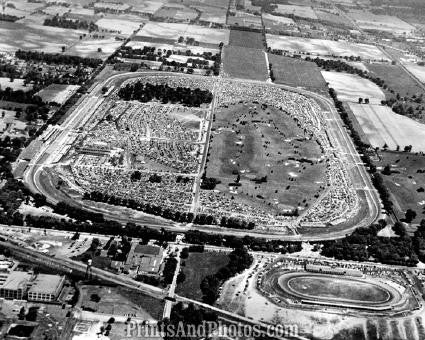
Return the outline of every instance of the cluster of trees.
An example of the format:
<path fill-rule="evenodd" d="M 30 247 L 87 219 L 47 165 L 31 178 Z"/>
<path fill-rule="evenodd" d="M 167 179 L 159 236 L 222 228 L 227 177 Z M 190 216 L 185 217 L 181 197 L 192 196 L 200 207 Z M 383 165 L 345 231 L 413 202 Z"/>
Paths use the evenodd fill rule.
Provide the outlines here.
<path fill-rule="evenodd" d="M 227 280 L 246 269 L 250 267 L 253 261 L 252 255 L 250 255 L 245 247 L 240 247 L 233 250 L 229 255 L 229 263 L 225 266 L 219 269 L 217 273 L 208 276 L 203 279 L 201 283 L 201 289 L 203 296 L 202 298 L 204 303 L 212 304 L 216 301 L 219 296 L 219 287 Z"/>
<path fill-rule="evenodd" d="M 210 177 L 206 177 L 205 173 L 204 172 L 200 186 L 201 189 L 206 190 L 214 190 L 217 184 L 221 183 L 221 181 L 216 179 L 217 178 Z"/>
<path fill-rule="evenodd" d="M 237 229 L 245 229 L 250 230 L 254 229 L 255 225 L 255 223 L 251 221 L 249 222 L 237 218 L 231 217 L 227 217 L 223 216 L 220 221 L 220 226 L 223 227 Z"/>
<path fill-rule="evenodd" d="M 35 51 L 27 51 L 19 50 L 15 52 L 15 56 L 20 59 L 28 61 L 37 61 L 44 62 L 48 64 L 59 64 L 72 65 L 76 66 L 79 65 L 83 65 L 89 67 L 95 68 L 102 64 L 102 60 L 97 58 L 87 58 L 83 57 L 60 54 L 59 53 L 55 54 Z"/>
<path fill-rule="evenodd" d="M 59 27 L 69 29 L 80 29 L 87 30 L 90 32 L 99 30 L 98 26 L 92 21 L 89 22 L 85 20 L 71 19 L 69 19 L 64 16 L 61 16 L 57 15 L 51 18 L 46 18 L 43 24 L 44 26 L 48 26 Z"/>
<path fill-rule="evenodd" d="M 119 90 L 118 94 L 121 99 L 128 100 L 138 100 L 142 102 L 148 102 L 154 99 L 160 100 L 164 103 L 180 103 L 184 105 L 198 107 L 202 104 L 211 103 L 213 96 L 209 90 L 193 89 L 182 87 L 173 88 L 168 86 L 167 84 L 157 84 L 145 83 L 139 81 L 132 84 L 128 84 Z"/>
<path fill-rule="evenodd" d="M 163 271 L 163 282 L 166 284 L 171 284 L 173 280 L 174 275 L 177 265 L 177 259 L 173 257 L 168 257 L 168 258 L 165 263 Z"/>
<path fill-rule="evenodd" d="M 425 229 L 420 228 L 413 239 L 403 230 L 397 229 L 397 233 L 401 236 L 392 238 L 378 236 L 378 232 L 387 225 L 384 220 L 380 220 L 379 222 L 368 227 L 359 228 L 350 235 L 340 240 L 324 242 L 321 254 L 328 257 L 334 257 L 337 259 L 360 261 L 375 261 L 387 264 L 399 265 L 414 266 L 418 263 L 418 254 L 425 255 L 425 240 L 423 232 Z"/>
<path fill-rule="evenodd" d="M 12 88 L 8 87 L 4 88 L 6 89 L 0 89 L 0 100 L 7 101 L 37 105 L 41 105 L 42 101 L 40 97 L 34 95 L 35 91 L 33 90 L 26 91 L 20 90 L 12 90 Z"/>

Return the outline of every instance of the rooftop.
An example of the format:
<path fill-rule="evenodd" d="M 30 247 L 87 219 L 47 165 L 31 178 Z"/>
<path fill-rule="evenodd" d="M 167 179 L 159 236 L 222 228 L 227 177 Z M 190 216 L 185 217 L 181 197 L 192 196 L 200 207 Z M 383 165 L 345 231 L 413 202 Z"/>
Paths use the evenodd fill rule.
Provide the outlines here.
<path fill-rule="evenodd" d="M 33 275 L 26 272 L 14 271 L 10 273 L 10 274 L 4 282 L 0 287 L 1 288 L 3 289 L 14 290 L 25 288 L 25 287 L 31 279 Z"/>
<path fill-rule="evenodd" d="M 64 278 L 63 276 L 46 274 L 39 274 L 33 282 L 32 286 L 29 290 L 29 292 L 36 293 L 40 293 L 55 294 L 57 290 L 60 286 L 61 285 Z"/>

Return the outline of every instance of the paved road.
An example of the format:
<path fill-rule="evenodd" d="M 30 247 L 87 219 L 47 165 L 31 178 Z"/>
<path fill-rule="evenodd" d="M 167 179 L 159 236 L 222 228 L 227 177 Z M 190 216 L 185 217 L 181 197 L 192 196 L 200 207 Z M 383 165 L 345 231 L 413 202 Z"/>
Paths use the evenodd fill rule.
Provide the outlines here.
<path fill-rule="evenodd" d="M 283 235 L 279 233 L 254 231 L 232 230 L 218 227 L 183 225 L 175 223 L 159 218 L 149 218 L 149 224 L 144 217 L 136 218 L 128 214 L 123 214 L 128 209 L 115 207 L 107 210 L 101 210 L 93 206 L 92 202 L 79 202 L 87 211 L 102 212 L 106 219 L 114 220 L 124 223 L 131 222 L 157 228 L 163 228 L 179 232 L 183 232 L 194 229 L 210 233 L 219 233 L 225 235 L 261 237 L 270 239 L 309 241 L 331 240 L 345 237 L 346 234 L 361 226 L 367 226 L 374 222 L 379 216 L 380 210 L 379 196 L 373 188 L 370 178 L 361 162 L 353 143 L 346 130 L 342 127 L 340 118 L 331 100 L 319 94 L 302 89 L 278 84 L 269 84 L 275 86 L 313 98 L 328 107 L 328 116 L 331 127 L 328 132 L 332 134 L 338 143 L 338 147 L 352 166 L 351 171 L 353 180 L 357 182 L 358 190 L 364 191 L 367 202 L 367 217 L 358 223 L 338 231 L 328 231 L 311 235 Z M 31 162 L 24 175 L 24 180 L 30 190 L 44 194 L 50 203 L 57 204 L 61 199 L 57 195 L 57 190 L 48 183 L 42 183 L 40 176 L 43 167 L 48 166 L 54 156 L 62 146 L 63 141 L 68 140 L 71 132 L 79 129 L 81 122 L 87 122 L 98 106 L 104 101 L 101 95 L 102 87 L 111 85 L 125 79 L 134 78 L 149 74 L 159 74 L 155 72 L 137 72 L 135 73 L 126 73 L 115 75 L 96 85 L 91 93 L 86 95 L 78 106 L 61 126 L 62 130 L 54 141 L 47 146 L 43 146 Z M 241 82 L 264 85 L 265 82 L 241 79 L 233 79 Z M 181 76 L 178 74 L 161 72 L 160 75 Z"/>

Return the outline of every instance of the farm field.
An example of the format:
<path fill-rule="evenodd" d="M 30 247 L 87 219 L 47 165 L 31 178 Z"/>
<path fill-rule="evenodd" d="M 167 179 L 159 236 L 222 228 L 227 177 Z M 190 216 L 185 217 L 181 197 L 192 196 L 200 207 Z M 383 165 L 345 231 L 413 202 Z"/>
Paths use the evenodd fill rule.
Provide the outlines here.
<path fill-rule="evenodd" d="M 370 142 L 372 146 L 381 148 L 387 143 L 389 150 L 394 150 L 399 146 L 401 150 L 408 145 L 413 145 L 412 152 L 418 152 L 420 151 L 425 152 L 425 125 L 424 125 L 409 118 L 395 113 L 387 106 L 359 104 L 350 103 L 349 106 Z"/>
<path fill-rule="evenodd" d="M 262 29 L 262 23 L 261 16 L 239 11 L 237 11 L 235 16 L 228 16 L 227 23 L 229 25 L 239 27 L 248 27 L 256 29 Z M 247 30 L 246 33 L 250 33 Z"/>
<path fill-rule="evenodd" d="M 233 196 L 234 202 L 257 208 L 271 214 L 275 214 L 292 210 L 298 207 L 302 209 L 308 204 L 312 203 L 324 180 L 325 164 L 320 161 L 322 154 L 318 145 L 313 139 L 309 140 L 305 139 L 303 131 L 297 125 L 295 121 L 286 114 L 274 108 L 265 108 L 258 104 L 237 104 L 227 108 L 222 108 L 216 111 L 216 120 L 213 124 L 213 131 L 210 143 L 210 154 L 206 172 L 207 177 L 216 178 L 222 182 L 214 187 L 224 196 Z M 228 185 L 236 180 L 238 173 L 240 186 L 235 189 Z M 259 181 L 263 177 L 266 181 Z"/>
<path fill-rule="evenodd" d="M 348 14 L 360 27 L 365 30 L 372 30 L 383 31 L 401 34 L 410 32 L 415 29 L 413 26 L 394 16 L 382 15 L 376 15 L 367 11 L 357 10 L 351 10 Z"/>
<path fill-rule="evenodd" d="M 315 12 L 312 7 L 308 6 L 288 5 L 284 5 L 278 4 L 275 13 L 278 13 L 284 15 L 293 15 L 297 17 L 305 18 L 309 19 L 313 19 L 317 20 L 317 16 Z"/>
<path fill-rule="evenodd" d="M 52 84 L 38 92 L 37 95 L 41 97 L 44 102 L 54 102 L 61 105 L 65 102 L 78 90 L 80 86 L 76 85 Z"/>
<path fill-rule="evenodd" d="M 334 24 L 347 26 L 350 27 L 352 26 L 351 22 L 347 21 L 348 20 L 344 17 L 334 13 L 332 13 L 328 11 L 317 9 L 315 9 L 315 12 L 319 20 L 332 23 Z"/>
<path fill-rule="evenodd" d="M 140 28 L 140 27 L 146 20 L 141 19 L 138 21 L 131 21 L 127 19 L 118 19 L 102 18 L 96 22 L 100 29 L 116 31 L 120 32 L 122 34 L 130 35 L 136 30 Z"/>
<path fill-rule="evenodd" d="M 223 70 L 226 75 L 237 78 L 260 80 L 264 80 L 268 79 L 268 65 L 266 65 L 265 53 L 261 50 L 241 47 L 237 46 L 225 46 L 223 54 Z"/>
<path fill-rule="evenodd" d="M 4 52 L 13 52 L 19 49 L 28 50 L 37 50 L 49 53 L 60 53 L 62 46 L 70 46 L 79 40 L 79 36 L 84 32 L 76 30 L 72 30 L 54 27 L 50 27 L 34 24 L 29 24 L 6 22 L 0 21 L 0 36 L 2 36 L 0 43 L 0 50 Z"/>
<path fill-rule="evenodd" d="M 417 216 L 412 223 L 418 223 L 425 218 L 425 193 L 420 188 L 425 188 L 425 174 L 417 171 L 425 171 L 425 159 L 423 155 L 419 155 L 408 153 L 386 152 L 379 152 L 380 160 L 376 165 L 383 169 L 386 165 L 391 165 L 392 175 L 382 175 L 382 176 L 387 187 L 392 195 L 392 200 L 394 204 L 394 209 L 399 218 L 403 218 L 406 210 L 410 208 L 417 212 Z"/>
<path fill-rule="evenodd" d="M 357 43 L 351 43 L 343 41 L 335 41 L 319 39 L 314 39 L 266 34 L 267 45 L 272 49 L 292 52 L 306 54 L 328 56 L 357 56 L 365 60 L 389 60 L 376 46 Z"/>
<path fill-rule="evenodd" d="M 380 104 L 382 100 L 385 100 L 385 95 L 377 85 L 368 80 L 352 74 L 329 71 L 321 71 L 322 74 L 325 80 L 329 83 L 329 87 L 332 88 L 336 91 L 339 100 L 358 103 L 359 98 L 368 99 L 370 104 Z"/>
<path fill-rule="evenodd" d="M 165 1 L 152 1 L 148 0 L 142 2 L 138 1 L 134 1 L 136 2 L 132 4 L 132 10 L 138 12 L 142 14 L 147 14 L 152 15 L 161 8 L 164 2 Z"/>
<path fill-rule="evenodd" d="M 404 63 L 403 65 L 416 77 L 423 83 L 425 84 L 425 66 L 421 66 L 415 63 Z"/>
<path fill-rule="evenodd" d="M 281 16 L 275 16 L 268 13 L 263 13 L 262 16 L 263 21 L 266 29 L 271 29 L 271 30 L 275 29 L 277 30 L 282 29 L 288 26 L 296 26 L 296 24 L 294 20 L 290 18 Z"/>
<path fill-rule="evenodd" d="M 123 42 L 115 39 L 114 37 L 108 37 L 104 39 L 91 39 L 79 41 L 69 49 L 65 53 L 69 55 L 76 55 L 82 57 L 87 57 L 105 59 L 114 52 L 117 48 L 123 44 Z M 101 51 L 97 51 L 100 47 Z"/>
<path fill-rule="evenodd" d="M 394 65 L 376 64 L 373 63 L 368 65 L 369 70 L 375 75 L 384 80 L 387 85 L 397 93 L 401 96 L 411 96 L 414 94 L 419 94 L 423 92 L 422 88 L 398 65 Z M 425 79 L 425 67 L 423 67 L 424 73 L 424 81 Z"/>
<path fill-rule="evenodd" d="M 225 25 L 226 23 L 226 16 L 227 10 L 224 8 L 210 6 L 204 5 L 200 6 L 197 5 L 192 7 L 196 8 L 202 12 L 200 19 L 200 21 L 208 22 Z"/>
<path fill-rule="evenodd" d="M 169 4 L 165 6 L 156 11 L 154 15 L 155 18 L 172 19 L 184 21 L 195 20 L 198 15 L 198 13 L 194 10 L 183 5 L 173 4 Z"/>
<path fill-rule="evenodd" d="M 300 59 L 296 59 L 288 57 L 271 54 L 268 54 L 269 63 L 271 63 L 276 83 L 287 84 L 287 85 L 305 87 L 310 88 L 327 90 L 327 85 L 322 75 L 320 70 L 315 63 L 305 61 Z"/>
<path fill-rule="evenodd" d="M 264 49 L 264 45 L 263 38 L 261 33 L 245 31 L 234 29 L 230 29 L 229 45 L 234 46 L 238 46 L 248 48 L 260 49 Z"/>
<path fill-rule="evenodd" d="M 198 300 L 202 300 L 202 293 L 200 289 L 200 285 L 202 281 L 206 276 L 214 274 L 228 263 L 229 259 L 227 254 L 218 252 L 206 252 L 202 253 L 191 253 L 187 259 L 183 260 L 186 264 L 182 268 L 183 272 L 186 276 L 185 281 L 177 286 L 176 293 L 186 297 Z"/>
<path fill-rule="evenodd" d="M 17 90 L 21 90 L 25 92 L 31 90 L 33 86 L 34 85 L 29 84 L 25 85 L 24 83 L 24 79 L 13 79 L 12 83 L 9 78 L 4 77 L 0 77 L 0 89 L 5 89 L 9 87 L 10 88 L 15 91 Z"/>
<path fill-rule="evenodd" d="M 225 29 L 214 29 L 198 26 L 186 24 L 176 23 L 149 22 L 137 33 L 137 37 L 146 37 L 164 39 L 176 41 L 180 36 L 187 37 L 191 37 L 200 42 L 213 45 L 217 45 L 221 42 L 228 45 L 229 39 L 229 30 Z"/>

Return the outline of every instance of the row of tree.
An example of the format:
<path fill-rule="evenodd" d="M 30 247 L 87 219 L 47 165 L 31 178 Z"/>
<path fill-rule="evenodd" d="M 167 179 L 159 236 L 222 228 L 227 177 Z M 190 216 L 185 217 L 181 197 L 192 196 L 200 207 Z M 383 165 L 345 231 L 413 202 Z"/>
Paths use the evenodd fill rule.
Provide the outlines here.
<path fill-rule="evenodd" d="M 75 56 L 60 54 L 59 53 L 55 54 L 35 51 L 27 51 L 19 50 L 15 52 L 15 56 L 20 59 L 28 61 L 37 61 L 44 62 L 48 64 L 60 64 L 77 66 L 78 65 L 82 65 L 90 67 L 95 68 L 102 64 L 102 60 L 97 58 L 90 58 Z"/>

